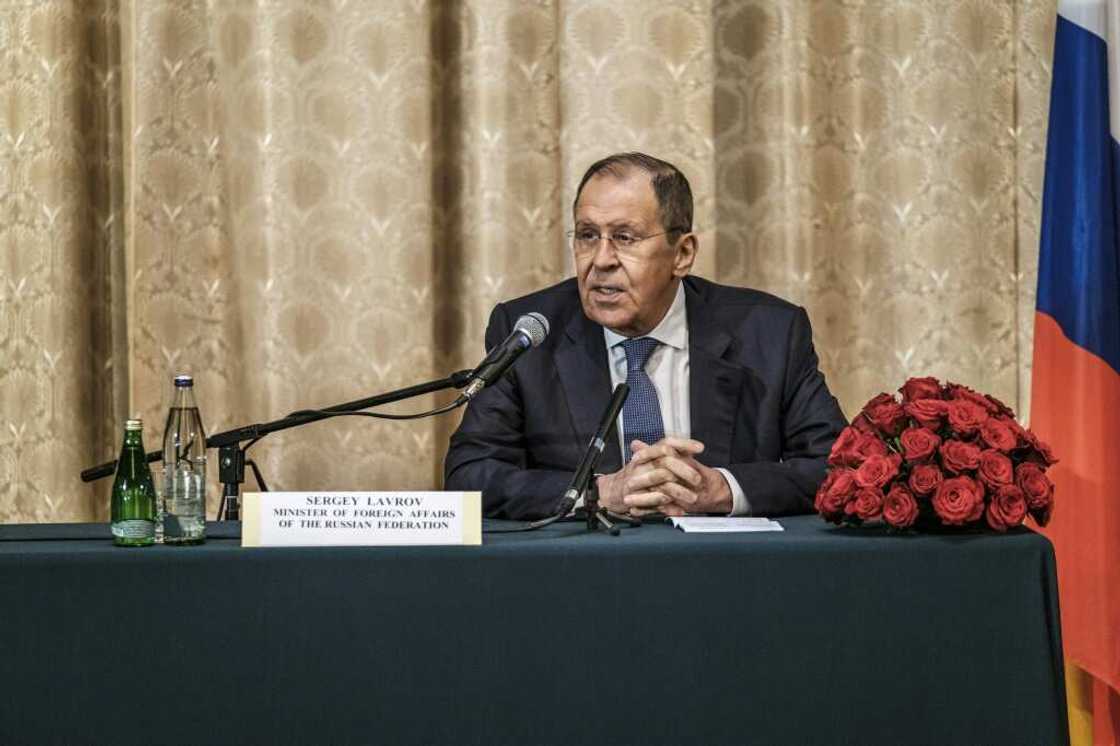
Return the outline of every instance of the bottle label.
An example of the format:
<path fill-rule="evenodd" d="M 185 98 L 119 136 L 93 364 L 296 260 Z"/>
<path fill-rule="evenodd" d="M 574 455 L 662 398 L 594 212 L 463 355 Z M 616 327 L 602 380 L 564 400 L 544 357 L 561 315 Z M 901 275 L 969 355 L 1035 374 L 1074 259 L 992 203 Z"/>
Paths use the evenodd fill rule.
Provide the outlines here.
<path fill-rule="evenodd" d="M 155 525 L 154 521 L 138 519 L 119 521 L 112 524 L 111 529 L 113 537 L 128 539 L 144 539 L 154 537 L 155 533 Z"/>

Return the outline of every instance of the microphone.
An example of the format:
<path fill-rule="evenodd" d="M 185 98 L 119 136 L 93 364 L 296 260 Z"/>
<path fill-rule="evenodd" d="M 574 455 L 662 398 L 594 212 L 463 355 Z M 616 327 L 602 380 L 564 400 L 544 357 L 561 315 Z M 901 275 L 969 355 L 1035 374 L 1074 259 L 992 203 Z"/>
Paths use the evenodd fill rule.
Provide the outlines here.
<path fill-rule="evenodd" d="M 606 439 L 614 427 L 617 418 L 629 393 L 629 386 L 625 383 L 621 383 L 616 386 L 597 429 L 572 479 L 561 500 L 557 515 L 567 515 L 574 507 L 578 499 L 585 491 L 605 447 Z"/>
<path fill-rule="evenodd" d="M 484 388 L 500 378 L 525 350 L 540 345 L 549 333 L 549 323 L 546 317 L 539 313 L 533 312 L 520 317 L 509 336 L 489 353 L 472 373 L 470 382 L 459 398 L 459 404 L 468 401 Z"/>

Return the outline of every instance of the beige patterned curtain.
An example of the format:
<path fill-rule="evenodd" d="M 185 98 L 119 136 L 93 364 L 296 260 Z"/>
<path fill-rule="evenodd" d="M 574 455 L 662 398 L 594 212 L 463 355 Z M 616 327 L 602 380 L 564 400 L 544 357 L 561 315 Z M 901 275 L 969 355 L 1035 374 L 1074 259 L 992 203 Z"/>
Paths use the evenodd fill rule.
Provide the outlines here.
<path fill-rule="evenodd" d="M 79 469 L 115 456 L 125 416 L 143 415 L 148 448 L 158 446 L 173 373 L 192 372 L 209 431 L 279 417 L 296 408 L 329 405 L 440 376 L 476 362 L 491 305 L 564 278 L 572 266 L 562 239 L 577 178 L 591 161 L 612 151 L 640 149 L 678 163 L 693 182 L 702 249 L 698 272 L 715 280 L 766 289 L 809 307 L 825 372 L 847 412 L 911 374 L 948 376 L 1027 406 L 1039 211 L 1054 13 L 1054 0 L 672 0 L 376 0 L 3 0 L 0 8 L 0 522 L 105 519 L 108 487 L 81 484 Z M 436 488 L 451 419 L 394 424 L 349 418 L 269 437 L 252 451 L 274 488 Z M 442 400 L 436 396 L 397 408 L 411 410 Z"/>

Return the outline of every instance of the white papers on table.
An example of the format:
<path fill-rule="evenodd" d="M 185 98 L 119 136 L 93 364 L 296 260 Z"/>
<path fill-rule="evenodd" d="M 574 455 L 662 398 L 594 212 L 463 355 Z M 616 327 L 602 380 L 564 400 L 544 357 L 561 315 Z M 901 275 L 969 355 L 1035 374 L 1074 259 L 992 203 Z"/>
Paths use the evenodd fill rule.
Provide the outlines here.
<path fill-rule="evenodd" d="M 708 517 L 686 516 L 669 518 L 670 522 L 676 527 L 686 532 L 705 533 L 762 532 L 784 530 L 780 524 L 768 518 L 760 517 Z"/>

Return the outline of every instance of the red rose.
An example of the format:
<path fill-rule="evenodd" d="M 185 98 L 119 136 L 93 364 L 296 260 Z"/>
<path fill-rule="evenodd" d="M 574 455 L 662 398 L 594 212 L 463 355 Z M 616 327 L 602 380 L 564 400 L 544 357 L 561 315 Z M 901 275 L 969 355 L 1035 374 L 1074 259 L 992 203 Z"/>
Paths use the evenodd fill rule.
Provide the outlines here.
<path fill-rule="evenodd" d="M 993 396 L 985 394 L 984 397 L 995 409 L 995 413 L 1007 417 L 1014 418 L 1015 414 L 1014 411 L 1003 402 L 997 398 Z"/>
<path fill-rule="evenodd" d="M 888 451 L 887 445 L 883 442 L 880 436 L 872 432 L 863 432 L 852 426 L 844 429 L 833 445 L 827 463 L 831 466 L 836 467 L 845 466 L 853 468 L 857 468 L 868 458 L 873 455 L 887 455 Z"/>
<path fill-rule="evenodd" d="M 947 392 L 950 399 L 969 401 L 983 409 L 987 413 L 992 415 L 1001 413 L 998 406 L 988 397 L 975 391 L 969 387 L 949 382 L 947 384 Z"/>
<path fill-rule="evenodd" d="M 934 399 L 924 399 L 907 403 L 903 410 L 921 426 L 934 431 L 939 430 L 948 409 L 948 402 Z"/>
<path fill-rule="evenodd" d="M 910 488 L 915 494 L 926 496 L 934 493 L 945 479 L 941 470 L 934 464 L 920 464 L 913 467 L 908 482 Z"/>
<path fill-rule="evenodd" d="M 896 437 L 906 426 L 906 414 L 901 405 L 889 394 L 881 393 L 870 401 L 865 406 L 862 413 L 880 432 L 889 437 Z"/>
<path fill-rule="evenodd" d="M 942 395 L 940 382 L 936 378 L 930 377 L 925 377 L 921 378 L 910 378 L 899 390 L 903 398 L 903 403 L 926 399 L 940 399 Z"/>
<path fill-rule="evenodd" d="M 861 460 L 854 450 L 861 438 L 861 433 L 852 427 L 846 427 L 837 438 L 832 447 L 827 463 L 831 466 L 858 466 Z"/>
<path fill-rule="evenodd" d="M 1031 451 L 1027 454 L 1026 458 L 1047 467 L 1057 463 L 1057 459 L 1054 457 L 1049 445 L 1036 436 L 1032 430 L 1025 430 L 1025 439 L 1031 448 Z"/>
<path fill-rule="evenodd" d="M 1002 485 L 992 492 L 990 501 L 986 510 L 986 520 L 993 529 L 1003 532 L 1008 528 L 1020 525 L 1025 517 L 1027 510 L 1027 505 L 1022 491 L 1014 485 Z"/>
<path fill-rule="evenodd" d="M 989 490 L 995 490 L 1002 486 L 1013 485 L 1015 473 L 1013 464 L 1008 456 L 993 449 L 989 449 L 981 452 L 977 475 Z"/>
<path fill-rule="evenodd" d="M 1004 453 L 1008 453 L 1016 448 L 1018 444 L 1018 439 L 1015 433 L 1006 423 L 998 419 L 990 418 L 981 424 L 979 433 L 982 441 L 991 448 Z"/>
<path fill-rule="evenodd" d="M 900 439 L 906 461 L 913 462 L 920 462 L 929 460 L 936 452 L 941 442 L 940 437 L 933 432 L 923 427 L 911 427 L 902 432 Z"/>
<path fill-rule="evenodd" d="M 1006 417 L 999 417 L 998 421 L 1007 426 L 1016 437 L 1017 441 L 1017 447 L 1029 444 L 1030 438 L 1028 431 L 1019 424 L 1014 418 Z"/>
<path fill-rule="evenodd" d="M 898 474 L 901 463 L 901 457 L 897 454 L 882 455 L 874 455 L 865 460 L 856 472 L 855 480 L 859 487 L 880 489 Z"/>
<path fill-rule="evenodd" d="M 861 432 L 872 434 L 876 432 L 874 427 L 862 412 L 851 422 L 851 427 Z"/>
<path fill-rule="evenodd" d="M 966 399 L 957 399 L 949 402 L 947 417 L 950 426 L 958 435 L 971 436 L 978 432 L 980 427 L 989 417 L 989 413 L 985 408 L 974 402 Z"/>
<path fill-rule="evenodd" d="M 867 415 L 868 411 L 876 407 L 886 404 L 893 403 L 897 403 L 894 397 L 890 394 L 883 392 L 881 392 L 867 402 L 864 406 L 861 411 L 862 414 Z"/>
<path fill-rule="evenodd" d="M 960 525 L 977 520 L 984 514 L 983 488 L 976 481 L 965 475 L 944 480 L 932 500 L 934 510 L 946 525 Z"/>
<path fill-rule="evenodd" d="M 1029 507 L 1032 511 L 1045 509 L 1053 502 L 1053 484 L 1038 464 L 1027 462 L 1019 465 L 1015 468 L 1015 483 L 1022 491 Z"/>
<path fill-rule="evenodd" d="M 835 517 L 843 514 L 845 505 L 851 496 L 855 494 L 857 486 L 854 480 L 855 472 L 850 469 L 841 468 L 831 470 L 818 490 L 815 501 L 815 509 L 825 517 Z"/>
<path fill-rule="evenodd" d="M 912 495 L 903 487 L 896 485 L 887 494 L 884 501 L 882 513 L 883 517 L 888 524 L 897 528 L 904 528 L 912 525 L 917 518 L 919 512 L 917 503 Z"/>
<path fill-rule="evenodd" d="M 857 466 L 873 455 L 886 456 L 889 452 L 888 447 L 878 434 L 874 433 L 861 433 L 859 441 L 855 447 L 854 452 L 858 459 Z"/>
<path fill-rule="evenodd" d="M 845 514 L 854 515 L 865 521 L 874 519 L 881 516 L 883 505 L 883 495 L 880 489 L 874 488 L 863 488 L 856 492 L 855 499 L 849 502 L 845 508 Z"/>
<path fill-rule="evenodd" d="M 975 469 L 979 466 L 980 461 L 981 449 L 974 444 L 958 440 L 948 440 L 940 446 L 941 461 L 947 471 L 956 474 Z"/>

